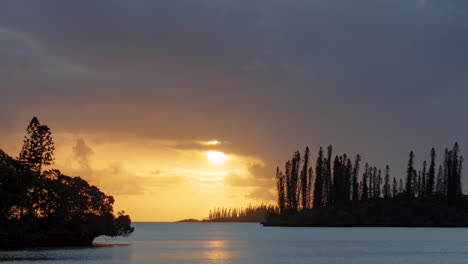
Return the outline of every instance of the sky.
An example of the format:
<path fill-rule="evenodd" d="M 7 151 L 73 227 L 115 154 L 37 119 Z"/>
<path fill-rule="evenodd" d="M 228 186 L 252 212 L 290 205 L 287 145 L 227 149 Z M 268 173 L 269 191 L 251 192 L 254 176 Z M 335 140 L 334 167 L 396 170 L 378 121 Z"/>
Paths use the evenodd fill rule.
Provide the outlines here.
<path fill-rule="evenodd" d="M 275 168 L 284 164 L 294 151 L 310 147 L 315 158 L 319 147 L 333 144 L 335 153 L 362 154 L 363 160 L 382 168 L 389 163 L 393 177 L 401 177 L 404 173 L 409 151 L 415 150 L 417 165 L 429 158 L 430 147 L 436 147 L 441 152 L 458 140 L 462 150 L 467 146 L 468 76 L 468 2 L 464 0 L 313 0 L 208 0 L 116 1 L 7 0 L 0 3 L 0 148 L 15 157 L 19 152 L 27 124 L 34 115 L 51 128 L 56 146 L 54 167 L 71 176 L 81 176 L 116 198 L 115 209 L 128 212 L 134 221 L 172 221 L 188 218 L 204 218 L 213 207 L 240 207 L 252 204 L 275 203 Z"/>

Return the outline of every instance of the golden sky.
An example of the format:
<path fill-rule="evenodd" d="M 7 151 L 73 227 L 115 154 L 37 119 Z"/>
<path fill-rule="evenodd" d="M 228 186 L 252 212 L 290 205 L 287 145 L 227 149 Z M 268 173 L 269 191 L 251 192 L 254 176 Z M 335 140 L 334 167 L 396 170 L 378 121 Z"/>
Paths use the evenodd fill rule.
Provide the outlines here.
<path fill-rule="evenodd" d="M 389 163 L 394 177 L 404 175 L 409 149 L 416 151 L 416 163 L 420 164 L 428 157 L 430 146 L 440 150 L 458 140 L 462 148 L 467 145 L 468 123 L 464 122 L 467 113 L 468 83 L 468 37 L 468 1 L 368 1 L 364 4 L 340 0 L 288 1 L 253 0 L 247 1 L 127 1 L 75 1 L 44 0 L 40 1 L 0 1 L 0 148 L 15 157 L 19 151 L 28 121 L 34 116 L 51 128 L 56 144 L 56 168 L 72 176 L 81 176 L 116 198 L 115 210 L 126 210 L 137 221 L 171 221 L 186 218 L 204 218 L 212 207 L 237 207 L 264 202 L 275 202 L 274 175 L 276 166 L 282 166 L 294 151 L 310 147 L 313 160 L 320 146 L 334 145 L 335 154 L 347 153 L 351 157 L 358 153 L 371 164 L 382 168 Z M 208 158 L 225 160 L 217 164 Z M 216 140 L 219 144 L 206 144 Z"/>
<path fill-rule="evenodd" d="M 67 175 L 80 176 L 116 198 L 115 211 L 125 210 L 136 221 L 172 221 L 190 218 L 201 219 L 207 217 L 209 210 L 218 207 L 242 207 L 263 202 L 274 202 L 273 173 L 269 179 L 256 179 L 252 172 L 257 168 L 263 168 L 266 164 L 258 157 L 240 155 L 223 151 L 223 145 L 232 144 L 219 139 L 183 141 L 171 140 L 145 140 L 131 137 L 121 138 L 114 138 L 110 135 L 81 135 L 56 132 L 52 134 L 56 143 L 55 162 L 50 168 L 57 168 Z M 6 150 L 13 155 L 20 150 L 21 136 L 11 140 Z"/>

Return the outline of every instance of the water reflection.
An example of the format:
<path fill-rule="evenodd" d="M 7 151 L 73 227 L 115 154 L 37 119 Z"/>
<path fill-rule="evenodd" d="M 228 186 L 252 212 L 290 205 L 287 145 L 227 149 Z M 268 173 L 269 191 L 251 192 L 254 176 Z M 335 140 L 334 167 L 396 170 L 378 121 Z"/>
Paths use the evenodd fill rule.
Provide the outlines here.
<path fill-rule="evenodd" d="M 222 240 L 215 240 L 211 241 L 206 241 L 206 248 L 204 252 L 204 258 L 211 262 L 212 263 L 224 263 L 225 260 L 233 259 L 234 255 L 232 251 L 229 251 L 227 245 L 226 241 Z"/>

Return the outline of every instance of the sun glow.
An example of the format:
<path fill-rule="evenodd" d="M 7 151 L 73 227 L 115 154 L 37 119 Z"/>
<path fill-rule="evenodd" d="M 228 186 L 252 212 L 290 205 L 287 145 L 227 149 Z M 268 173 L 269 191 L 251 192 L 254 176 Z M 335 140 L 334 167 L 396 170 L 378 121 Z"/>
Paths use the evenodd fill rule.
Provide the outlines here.
<path fill-rule="evenodd" d="M 227 160 L 229 160 L 229 157 L 223 153 L 221 152 L 214 151 L 210 151 L 206 153 L 206 156 L 210 162 L 217 164 L 225 162 Z"/>
<path fill-rule="evenodd" d="M 214 141 L 206 141 L 200 142 L 204 145 L 217 145 L 221 144 L 221 142 L 217 140 L 212 140 Z"/>

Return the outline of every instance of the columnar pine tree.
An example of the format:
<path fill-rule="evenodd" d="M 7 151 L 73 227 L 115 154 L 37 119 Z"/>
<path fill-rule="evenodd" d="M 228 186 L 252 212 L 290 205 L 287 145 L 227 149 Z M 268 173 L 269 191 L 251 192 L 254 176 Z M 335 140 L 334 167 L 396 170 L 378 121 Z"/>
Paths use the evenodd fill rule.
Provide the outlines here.
<path fill-rule="evenodd" d="M 362 181 L 362 189 L 361 200 L 366 201 L 369 199 L 369 189 L 367 184 L 368 180 L 369 172 L 369 166 L 367 162 L 365 165 L 365 170 L 363 174 Z"/>
<path fill-rule="evenodd" d="M 388 165 L 385 168 L 385 177 L 383 191 L 383 195 L 385 199 L 389 199 L 391 197 L 390 182 L 390 169 Z"/>
<path fill-rule="evenodd" d="M 431 159 L 428 174 L 426 181 L 426 196 L 432 196 L 435 182 L 435 164 L 436 152 L 434 148 L 432 148 L 430 153 Z"/>
<path fill-rule="evenodd" d="M 313 207 L 320 207 L 324 205 L 323 200 L 323 191 L 324 181 L 323 177 L 324 175 L 323 171 L 324 171 L 323 149 L 321 147 L 318 154 L 318 157 L 316 163 L 316 175 L 314 185 L 314 192 Z"/>
<path fill-rule="evenodd" d="M 381 170 L 378 170 L 375 182 L 375 193 L 374 197 L 376 198 L 380 198 L 381 194 L 381 185 L 382 183 Z M 377 171 L 377 169 L 375 166 L 375 171 Z"/>
<path fill-rule="evenodd" d="M 289 200 L 290 202 L 289 208 L 293 211 L 297 211 L 298 210 L 299 200 L 299 190 L 298 185 L 299 181 L 299 170 L 301 161 L 301 157 L 299 151 L 296 151 L 293 156 L 292 160 L 291 161 L 291 176 L 289 182 L 288 180 L 288 185 L 290 196 Z"/>
<path fill-rule="evenodd" d="M 332 153 L 332 145 L 329 145 L 327 149 L 327 157 L 325 165 L 325 179 L 324 186 L 325 198 L 324 200 L 326 205 L 330 205 L 331 204 L 332 196 L 332 169 L 331 165 Z"/>
<path fill-rule="evenodd" d="M 351 191 L 352 185 L 351 187 L 353 169 L 352 164 L 350 159 L 346 158 L 347 162 L 345 160 L 346 164 L 346 167 L 344 175 L 345 179 L 344 180 L 344 201 L 347 203 L 351 198 Z"/>
<path fill-rule="evenodd" d="M 307 196 L 308 198 L 308 191 L 309 185 L 308 178 L 309 158 L 309 147 L 306 147 L 303 160 L 303 165 L 300 177 L 300 184 L 301 192 L 300 190 L 301 205 L 302 209 L 306 209 L 307 207 L 308 201 Z"/>
<path fill-rule="evenodd" d="M 427 193 L 426 183 L 427 167 L 427 163 L 425 160 L 423 163 L 423 169 L 421 173 L 421 177 L 419 191 L 419 197 L 421 198 L 425 198 Z"/>
<path fill-rule="evenodd" d="M 414 182 L 415 170 L 413 166 L 414 162 L 414 156 L 415 156 L 413 151 L 411 151 L 409 155 L 409 159 L 408 163 L 406 179 L 406 190 L 405 188 L 407 198 L 409 199 L 413 199 L 414 197 Z"/>
<path fill-rule="evenodd" d="M 276 177 L 277 183 L 278 202 L 278 206 L 280 211 L 280 213 L 284 213 L 285 209 L 285 196 L 284 189 L 285 191 L 284 181 L 284 177 L 283 173 L 279 170 L 279 167 L 277 167 Z"/>
<path fill-rule="evenodd" d="M 439 165 L 437 180 L 436 187 L 436 193 L 443 196 L 445 195 L 444 186 L 444 176 L 443 172 L 442 165 Z"/>
<path fill-rule="evenodd" d="M 358 175 L 360 167 L 360 163 L 361 159 L 360 155 L 358 154 L 355 159 L 353 170 L 352 190 L 352 200 L 355 201 L 359 200 L 359 186 Z"/>
<path fill-rule="evenodd" d="M 312 202 L 313 200 L 312 193 L 313 189 L 312 186 L 313 188 L 312 182 L 313 184 L 313 169 L 310 165 L 309 167 L 308 174 L 308 183 L 307 198 L 307 202 L 308 208 L 312 208 L 313 206 Z"/>

